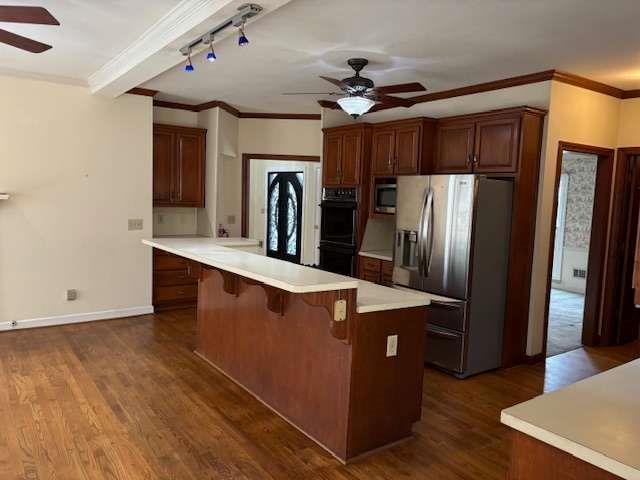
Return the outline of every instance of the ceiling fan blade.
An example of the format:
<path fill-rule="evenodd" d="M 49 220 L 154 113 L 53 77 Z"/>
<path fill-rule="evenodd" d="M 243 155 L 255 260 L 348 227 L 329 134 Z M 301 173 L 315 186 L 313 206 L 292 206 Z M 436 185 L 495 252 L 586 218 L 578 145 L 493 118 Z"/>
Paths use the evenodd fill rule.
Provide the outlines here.
<path fill-rule="evenodd" d="M 25 23 L 33 24 L 56 25 L 60 25 L 56 18 L 46 9 L 42 7 L 22 6 L 0 6 L 0 22 Z"/>
<path fill-rule="evenodd" d="M 319 77 L 323 79 L 344 90 L 348 87 L 346 85 L 340 80 L 320 75 Z"/>
<path fill-rule="evenodd" d="M 1 29 L 0 30 L 0 42 L 4 43 L 17 48 L 34 53 L 41 53 L 52 48 L 51 46 L 11 32 Z"/>
<path fill-rule="evenodd" d="M 402 93 L 417 92 L 422 91 L 426 91 L 426 89 L 421 83 L 415 82 L 411 82 L 413 83 L 397 84 L 385 86 L 374 87 L 373 90 L 379 93 L 385 94 Z"/>
<path fill-rule="evenodd" d="M 333 109 L 337 109 L 340 107 L 339 106 L 336 102 L 325 100 L 318 100 L 318 103 L 321 107 Z"/>
<path fill-rule="evenodd" d="M 414 100 L 382 94 L 378 92 L 374 92 L 374 95 L 369 96 L 384 105 L 393 106 L 411 107 L 415 104 Z"/>

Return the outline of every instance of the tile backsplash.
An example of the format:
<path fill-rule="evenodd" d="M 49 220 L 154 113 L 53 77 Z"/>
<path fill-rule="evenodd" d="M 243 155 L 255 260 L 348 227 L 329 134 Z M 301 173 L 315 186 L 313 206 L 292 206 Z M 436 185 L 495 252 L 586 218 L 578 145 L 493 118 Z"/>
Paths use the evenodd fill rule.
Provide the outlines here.
<path fill-rule="evenodd" d="M 153 236 L 170 235 L 193 235 L 197 234 L 197 208 L 171 207 L 154 207 L 153 212 Z"/>

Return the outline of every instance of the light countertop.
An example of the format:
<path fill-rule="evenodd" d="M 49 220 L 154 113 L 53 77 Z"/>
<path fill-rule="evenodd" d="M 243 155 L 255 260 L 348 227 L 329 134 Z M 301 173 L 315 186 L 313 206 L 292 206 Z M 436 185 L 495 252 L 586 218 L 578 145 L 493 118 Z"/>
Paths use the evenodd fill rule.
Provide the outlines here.
<path fill-rule="evenodd" d="M 239 246 L 248 246 L 233 242 L 239 239 L 221 238 L 155 238 L 150 240 L 143 240 L 144 244 L 208 265 L 246 277 L 289 292 L 300 293 L 352 289 L 358 288 L 358 280 L 356 279 L 252 253 L 236 250 L 230 247 Z"/>
<path fill-rule="evenodd" d="M 357 289 L 357 312 L 360 313 L 416 307 L 428 305 L 432 299 L 443 298 L 403 288 L 391 288 L 297 264 L 238 250 L 230 247 L 249 246 L 256 240 L 242 239 L 190 237 L 163 237 L 141 241 L 146 245 L 249 278 L 256 280 L 292 293 L 300 293 L 352 289 Z"/>
<path fill-rule="evenodd" d="M 581 381 L 562 389 L 533 399 L 502 411 L 501 421 L 512 428 L 570 454 L 599 468 L 626 479 L 640 480 L 640 391 L 640 359 Z"/>
<path fill-rule="evenodd" d="M 393 250 L 372 250 L 370 251 L 360 251 L 358 255 L 367 257 L 374 258 L 386 261 L 393 261 Z"/>

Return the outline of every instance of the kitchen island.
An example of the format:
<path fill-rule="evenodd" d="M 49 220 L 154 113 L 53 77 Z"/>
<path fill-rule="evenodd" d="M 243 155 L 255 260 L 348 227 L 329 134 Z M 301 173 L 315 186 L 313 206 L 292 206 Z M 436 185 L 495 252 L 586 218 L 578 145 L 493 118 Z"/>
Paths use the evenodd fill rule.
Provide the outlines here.
<path fill-rule="evenodd" d="M 533 399 L 502 411 L 501 422 L 514 429 L 511 467 L 509 479 L 514 480 L 544 479 L 548 480 L 565 479 L 601 480 L 626 479 L 640 480 L 640 360 L 636 360 L 581 381 L 560 390 Z"/>
<path fill-rule="evenodd" d="M 413 423 L 421 418 L 422 388 L 426 307 L 434 297 L 426 294 L 384 287 L 352 278 L 228 248 L 214 239 L 192 238 L 163 238 L 143 241 L 146 245 L 198 262 L 201 266 L 198 289 L 196 354 L 228 377 L 343 462 L 411 437 Z"/>

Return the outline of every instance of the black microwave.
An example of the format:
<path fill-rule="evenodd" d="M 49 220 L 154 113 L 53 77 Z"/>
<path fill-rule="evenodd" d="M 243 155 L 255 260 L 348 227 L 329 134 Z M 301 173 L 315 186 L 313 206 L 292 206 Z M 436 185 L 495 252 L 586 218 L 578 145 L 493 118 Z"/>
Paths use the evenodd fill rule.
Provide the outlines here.
<path fill-rule="evenodd" d="M 395 214 L 396 210 L 396 184 L 382 183 L 374 184 L 374 213 Z"/>

